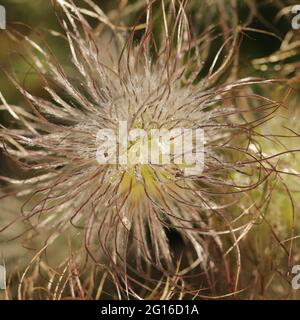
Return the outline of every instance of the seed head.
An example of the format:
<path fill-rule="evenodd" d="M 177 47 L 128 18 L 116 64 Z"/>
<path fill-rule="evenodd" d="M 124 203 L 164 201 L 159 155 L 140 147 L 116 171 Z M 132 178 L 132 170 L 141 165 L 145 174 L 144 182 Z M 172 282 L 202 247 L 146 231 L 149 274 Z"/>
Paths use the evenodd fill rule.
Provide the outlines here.
<path fill-rule="evenodd" d="M 68 0 L 59 0 L 57 9 L 65 15 L 60 19 L 69 48 L 74 71 L 68 73 L 65 67 L 58 63 L 47 47 L 25 37 L 26 42 L 31 46 L 34 65 L 40 76 L 49 98 L 34 96 L 18 83 L 13 76 L 9 76 L 32 108 L 32 112 L 9 104 L 0 96 L 4 106 L 17 123 L 17 127 L 0 129 L 5 151 L 31 176 L 25 179 L 1 178 L 10 184 L 16 184 L 16 196 L 27 196 L 22 212 L 26 220 L 31 222 L 32 228 L 39 233 L 47 231 L 51 235 L 48 242 L 71 227 L 79 229 L 89 259 L 102 263 L 109 269 L 120 288 L 126 288 L 127 293 L 134 294 L 135 279 L 146 278 L 153 284 L 153 269 L 168 277 L 183 278 L 192 272 L 205 274 L 209 283 L 209 273 L 224 264 L 230 284 L 222 235 L 230 235 L 232 244 L 229 251 L 234 250 L 239 261 L 238 243 L 251 228 L 257 216 L 250 211 L 254 204 L 249 193 L 265 182 L 272 172 L 272 168 L 264 158 L 255 139 L 255 128 L 267 119 L 277 106 L 272 101 L 254 94 L 244 94 L 252 84 L 264 82 L 258 79 L 222 80 L 231 64 L 239 36 L 235 29 L 227 38 L 232 48 L 222 62 L 222 47 L 203 77 L 202 74 L 207 43 L 205 34 L 198 37 L 192 35 L 182 1 L 172 1 L 168 9 L 161 0 L 162 23 L 160 36 L 156 40 L 152 22 L 152 5 L 150 1 L 145 11 L 146 23 L 127 28 L 113 25 L 102 10 L 89 0 L 85 0 L 91 9 L 81 9 Z M 149 138 L 151 129 L 171 131 L 175 128 L 204 131 L 204 158 L 201 174 L 187 171 L 187 162 L 177 163 L 174 159 L 166 164 L 161 158 L 157 163 L 146 162 L 142 149 L 149 146 L 163 153 L 165 146 L 163 142 Z M 98 163 L 97 153 L 109 158 L 111 152 L 106 141 L 99 139 L 99 131 L 107 129 L 119 136 L 119 122 L 126 122 L 128 135 L 132 129 L 142 129 L 149 140 L 131 139 L 125 148 L 118 147 L 118 156 L 128 155 L 128 163 Z M 247 120 L 249 100 L 260 115 L 256 120 Z M 86 16 L 90 16 L 101 22 L 102 33 L 91 27 Z M 170 145 L 173 152 L 179 144 L 173 136 Z M 247 212 L 249 220 L 241 219 Z M 10 36 L 19 37 L 15 31 Z M 237 285 L 238 270 L 235 279 Z"/>

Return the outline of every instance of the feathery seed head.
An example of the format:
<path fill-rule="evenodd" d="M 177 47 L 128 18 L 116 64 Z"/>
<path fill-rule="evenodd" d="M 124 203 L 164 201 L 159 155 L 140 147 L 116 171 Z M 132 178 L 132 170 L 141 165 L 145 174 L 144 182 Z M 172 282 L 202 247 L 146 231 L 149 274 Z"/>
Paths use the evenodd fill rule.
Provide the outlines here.
<path fill-rule="evenodd" d="M 28 179 L 1 178 L 6 181 L 19 186 L 18 195 L 28 195 L 22 211 L 26 219 L 30 221 L 34 230 L 48 230 L 53 236 L 48 241 L 54 241 L 54 236 L 65 231 L 71 224 L 83 232 L 86 251 L 93 260 L 102 261 L 132 294 L 134 287 L 130 280 L 134 274 L 149 275 L 149 266 L 155 266 L 162 274 L 182 277 L 197 269 L 207 274 L 216 267 L 212 252 L 218 252 L 226 265 L 221 236 L 230 234 L 233 244 L 230 250 L 238 252 L 237 245 L 253 224 L 235 217 L 251 211 L 253 205 L 247 193 L 265 182 L 273 169 L 264 159 L 255 140 L 255 127 L 268 118 L 276 106 L 272 101 L 254 94 L 243 96 L 243 88 L 262 81 L 255 79 L 247 79 L 219 84 L 232 60 L 226 57 L 217 68 L 219 53 L 205 78 L 199 81 L 199 72 L 203 65 L 201 50 L 205 48 L 205 36 L 193 40 L 182 1 L 172 1 L 168 12 L 162 0 L 163 24 L 160 39 L 156 41 L 151 29 L 152 7 L 150 1 L 147 7 L 145 28 L 139 43 L 135 43 L 135 31 L 144 26 L 136 24 L 124 37 L 124 29 L 112 24 L 102 10 L 90 1 L 84 0 L 92 9 L 81 9 L 68 0 L 56 1 L 64 13 L 62 23 L 76 72 L 76 79 L 72 78 L 44 47 L 29 39 L 25 39 L 34 51 L 34 66 L 39 72 L 49 99 L 34 96 L 27 91 L 11 76 L 12 81 L 32 106 L 33 113 L 10 105 L 1 97 L 2 103 L 21 127 L 0 130 L 8 154 L 33 174 Z M 179 146 L 175 136 L 167 140 L 170 144 L 150 135 L 151 130 L 163 130 L 167 132 L 176 129 L 204 130 L 204 159 L 202 171 L 190 174 L 188 162 L 163 161 L 161 155 L 157 163 L 147 162 L 148 156 L 141 151 L 148 149 L 168 154 Z M 262 101 L 265 105 L 256 107 L 261 113 L 260 119 L 248 121 L 246 108 L 235 106 L 234 99 L 241 102 L 250 98 L 255 105 Z M 120 121 L 127 124 L 123 135 L 130 135 L 131 130 L 144 130 L 147 140 L 138 135 L 121 146 L 114 138 L 120 135 Z M 99 36 L 90 26 L 85 15 L 98 19 L 108 30 Z M 99 157 L 111 159 L 111 155 L 121 157 L 128 156 L 127 162 L 100 162 Z M 169 242 L 170 230 L 180 237 L 182 250 Z M 234 49 L 239 34 L 234 31 L 230 39 Z M 98 135 L 109 129 L 113 136 Z M 51 77 L 53 84 L 46 80 L 46 75 Z M 240 204 L 241 197 L 246 200 L 244 206 Z M 185 151 L 179 155 L 184 159 Z M 177 136 L 184 138 L 180 131 Z M 195 151 L 194 147 L 186 153 Z"/>

